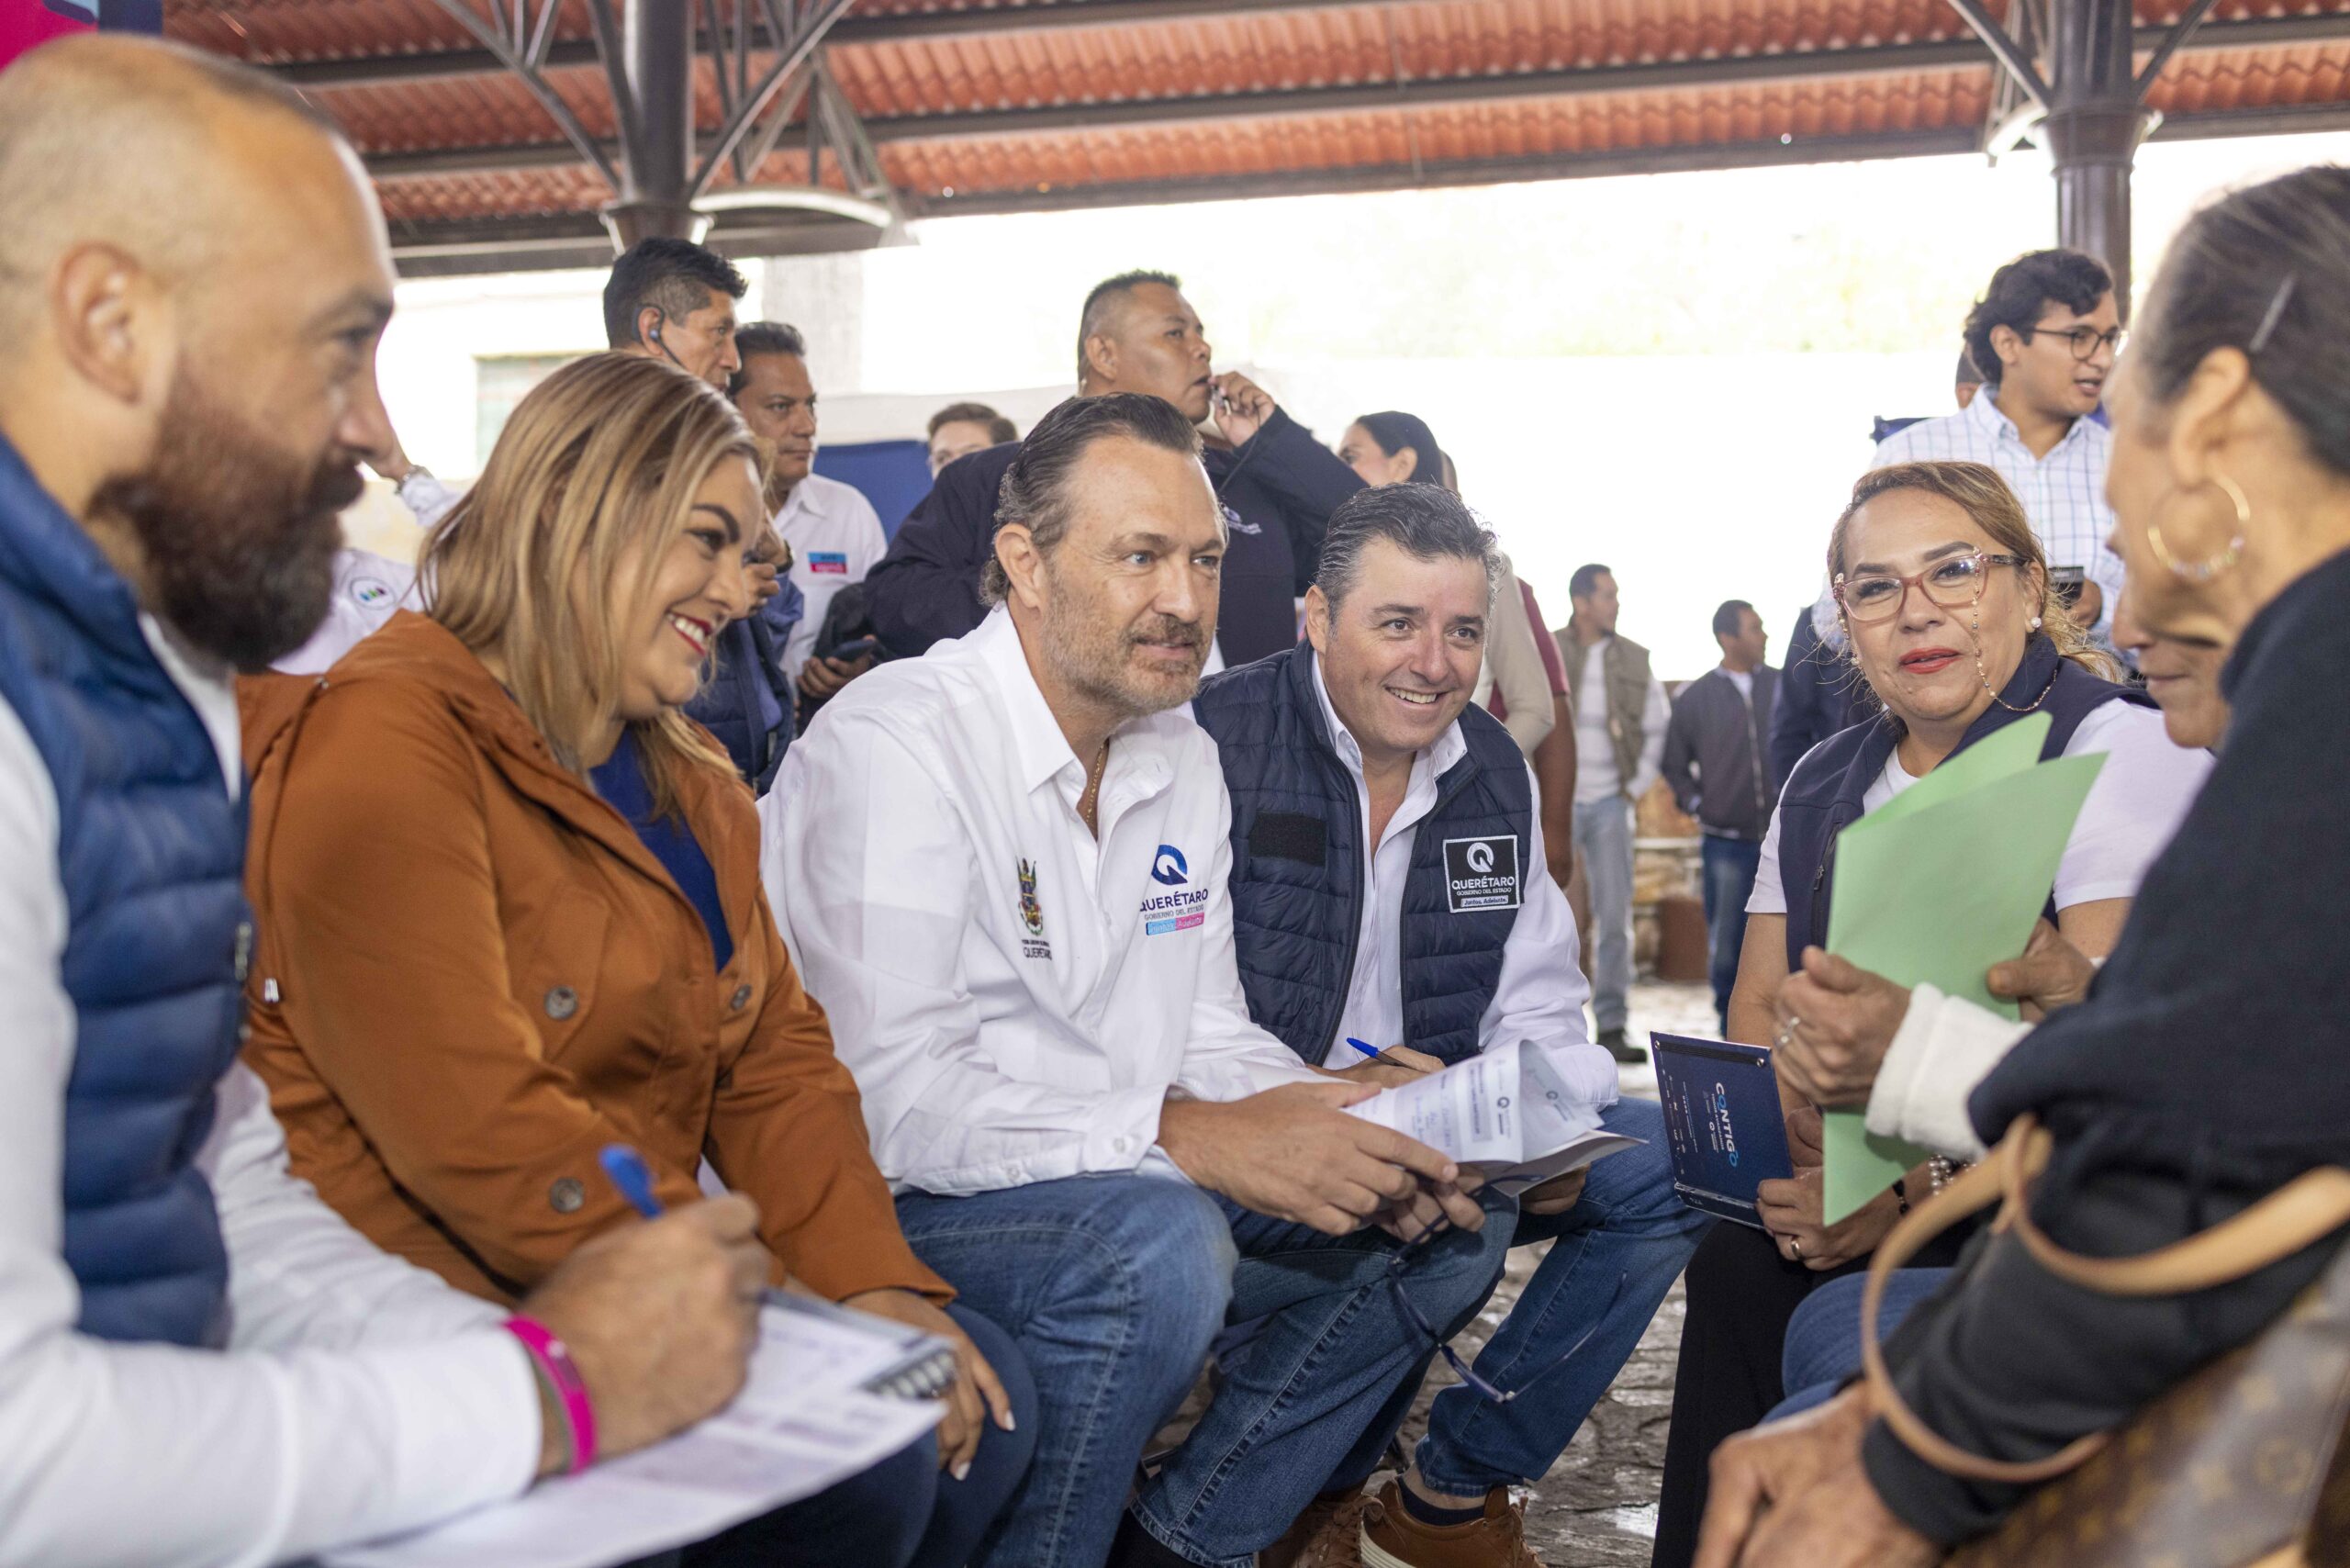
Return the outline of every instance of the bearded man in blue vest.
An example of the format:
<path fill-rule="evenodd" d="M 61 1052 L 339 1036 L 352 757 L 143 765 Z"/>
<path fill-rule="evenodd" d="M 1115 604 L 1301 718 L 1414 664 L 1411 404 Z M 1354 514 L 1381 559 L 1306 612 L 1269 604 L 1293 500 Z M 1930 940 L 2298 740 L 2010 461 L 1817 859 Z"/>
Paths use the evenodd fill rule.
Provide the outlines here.
<path fill-rule="evenodd" d="M 1429 1071 L 1506 1041 L 1539 1050 L 1606 1129 L 1647 1140 L 1526 1195 L 1522 1208 L 1489 1191 L 1489 1224 L 1517 1224 L 1516 1242 L 1557 1239 L 1465 1383 L 1440 1394 L 1409 1473 L 1368 1502 L 1346 1488 L 1326 1493 L 1292 1543 L 1302 1561 L 1340 1561 L 1350 1547 L 1382 1568 L 1527 1563 L 1522 1521 L 1507 1489 L 1546 1473 L 1630 1352 L 1708 1223 L 1674 1195 L 1660 1107 L 1617 1098 L 1617 1070 L 1606 1049 L 1586 1040 L 1573 915 L 1545 868 L 1534 778 L 1505 728 L 1472 703 L 1498 563 L 1493 536 L 1449 491 L 1407 484 L 1358 493 L 1335 511 L 1306 607 L 1307 644 L 1212 679 L 1195 701 L 1200 721 L 1216 741 L 1232 805 L 1230 885 L 1239 967 L 1251 1015 L 1313 1066 L 1346 1067 L 1376 1048 L 1390 1061 Z"/>
<path fill-rule="evenodd" d="M 342 506 L 359 495 L 358 460 L 390 436 L 374 376 L 376 342 L 393 305 L 386 232 L 357 156 L 297 95 L 246 69 L 156 41 L 83 37 L 43 46 L 0 73 L 0 1565 L 277 1563 L 509 1499 L 549 1473 L 646 1444 L 716 1409 L 740 1387 L 765 1262 L 747 1203 L 727 1198 L 585 1247 L 512 1315 L 375 1249 L 294 1179 L 261 1082 L 236 1062 L 250 921 L 241 885 L 246 828 L 231 667 L 257 667 L 301 644 L 327 610 Z"/>

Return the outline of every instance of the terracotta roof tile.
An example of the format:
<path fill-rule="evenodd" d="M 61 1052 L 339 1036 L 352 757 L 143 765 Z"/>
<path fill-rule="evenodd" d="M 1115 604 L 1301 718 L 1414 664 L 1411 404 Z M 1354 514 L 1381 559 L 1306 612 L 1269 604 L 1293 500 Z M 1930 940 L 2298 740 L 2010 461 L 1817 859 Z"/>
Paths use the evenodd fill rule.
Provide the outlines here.
<path fill-rule="evenodd" d="M 1100 0 L 858 0 L 852 34 L 829 47 L 830 67 L 856 111 L 886 130 L 879 151 L 890 178 L 917 201 L 1204 182 L 1254 176 L 1396 171 L 1425 175 L 1446 166 L 1606 156 L 1966 132 L 1988 114 L 1994 79 L 1949 0 L 1376 0 L 1132 20 L 1081 26 L 878 35 L 890 22 L 951 13 L 1016 24 L 1024 13 L 1063 15 Z M 368 154 L 427 154 L 452 149 L 532 148 L 527 167 L 387 175 L 378 185 L 395 221 L 469 220 L 590 213 L 610 195 L 519 80 L 478 71 L 306 88 Z M 468 51 L 479 43 L 433 0 L 165 0 L 169 33 L 240 58 L 280 65 Z M 2213 21 L 2334 17 L 2336 36 L 2183 51 L 2156 84 L 2151 101 L 2171 117 L 2350 103 L 2350 0 L 2221 0 Z M 1672 65 L 1924 44 L 1936 66 L 1879 73 L 1715 82 L 1541 96 L 1505 90 L 1528 75 L 1612 67 Z M 550 84 L 592 135 L 612 138 L 615 121 L 601 71 L 592 63 L 551 71 Z M 1154 124 L 1110 118 L 1115 106 L 1205 99 L 1215 112 Z M 998 134 L 968 118 L 1032 110 L 1081 111 L 1051 126 Z M 755 174 L 763 184 L 804 181 L 805 157 L 782 151 Z M 708 61 L 699 68 L 697 118 L 707 132 L 722 117 Z M 555 37 L 576 42 L 591 36 L 585 0 L 566 0 Z M 1485 84 L 1495 89 L 1386 104 L 1422 84 Z M 2188 0 L 2139 0 L 2142 26 L 2174 21 Z M 1355 90 L 1345 104 L 1316 109 L 1315 90 Z M 925 134 L 923 116 L 957 116 L 947 134 Z M 1249 97 L 1295 94 L 1257 115 Z"/>

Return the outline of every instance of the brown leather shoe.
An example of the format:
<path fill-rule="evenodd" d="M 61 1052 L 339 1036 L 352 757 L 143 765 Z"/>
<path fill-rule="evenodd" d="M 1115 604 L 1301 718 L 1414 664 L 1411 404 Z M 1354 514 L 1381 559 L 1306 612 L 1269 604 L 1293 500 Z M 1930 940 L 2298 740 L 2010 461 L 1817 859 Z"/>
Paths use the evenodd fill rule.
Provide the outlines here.
<path fill-rule="evenodd" d="M 1506 1486 L 1487 1494 L 1483 1517 L 1464 1524 L 1433 1528 L 1413 1518 L 1401 1504 L 1401 1482 L 1389 1482 L 1363 1513 L 1359 1547 L 1363 1568 L 1544 1568 L 1525 1540 L 1522 1509 L 1512 1502 Z"/>
<path fill-rule="evenodd" d="M 1371 1498 L 1359 1490 L 1339 1499 L 1318 1498 L 1304 1510 L 1279 1540 L 1258 1554 L 1259 1568 L 1360 1568 L 1358 1542 L 1361 1521 Z"/>

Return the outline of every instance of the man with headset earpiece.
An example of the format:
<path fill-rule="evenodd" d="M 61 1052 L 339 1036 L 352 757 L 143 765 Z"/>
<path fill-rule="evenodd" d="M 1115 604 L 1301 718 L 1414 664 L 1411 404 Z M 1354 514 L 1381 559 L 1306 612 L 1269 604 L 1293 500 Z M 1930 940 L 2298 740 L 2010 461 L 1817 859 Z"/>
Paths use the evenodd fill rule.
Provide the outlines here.
<path fill-rule="evenodd" d="M 740 364 L 735 344 L 735 304 L 748 289 L 745 279 L 731 263 L 702 246 L 679 239 L 655 236 L 636 243 L 616 261 L 604 291 L 603 303 L 608 342 L 612 349 L 662 358 L 722 391 Z"/>

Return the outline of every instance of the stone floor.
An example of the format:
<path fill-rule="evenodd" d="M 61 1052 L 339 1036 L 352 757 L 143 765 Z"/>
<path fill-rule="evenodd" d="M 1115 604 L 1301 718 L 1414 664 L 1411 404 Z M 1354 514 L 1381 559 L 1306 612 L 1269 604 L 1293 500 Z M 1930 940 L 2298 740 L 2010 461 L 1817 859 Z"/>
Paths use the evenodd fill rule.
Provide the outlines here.
<path fill-rule="evenodd" d="M 1684 1309 L 1681 1289 L 1677 1283 L 1614 1384 L 1552 1470 L 1526 1496 L 1528 1542 L 1549 1568 L 1645 1568 L 1649 1562 Z M 1643 1042 L 1650 1030 L 1714 1036 L 1718 1033 L 1708 989 L 1705 985 L 1636 984 L 1630 1001 L 1630 1037 Z M 1543 1256 L 1544 1244 L 1518 1249 L 1486 1310 L 1453 1343 L 1470 1361 L 1504 1317 Z M 1457 1380 L 1448 1365 L 1438 1360 L 1400 1436 L 1406 1452 L 1418 1441 L 1434 1395 Z M 1624 1093 L 1655 1097 L 1655 1074 L 1644 1066 L 1620 1070 Z M 1171 1446 L 1196 1418 L 1203 1389 L 1154 1446 Z M 1384 1473 L 1373 1478 L 1374 1490 L 1390 1477 Z"/>
<path fill-rule="evenodd" d="M 1677 1284 L 1615 1383 L 1562 1457 L 1526 1498 L 1528 1541 L 1548 1568 L 1644 1568 L 1649 1562 L 1684 1306 Z M 1717 1036 L 1718 1029 L 1706 985 L 1637 984 L 1631 998 L 1630 1037 L 1643 1041 L 1649 1030 Z M 1480 1318 L 1454 1342 L 1466 1360 L 1501 1320 L 1543 1255 L 1540 1246 L 1514 1253 L 1505 1279 Z M 1407 1446 L 1417 1441 L 1433 1395 L 1455 1379 L 1446 1363 L 1438 1361 L 1403 1434 Z M 1627 1066 L 1621 1072 L 1624 1092 L 1653 1098 L 1657 1090 L 1652 1070 Z"/>

